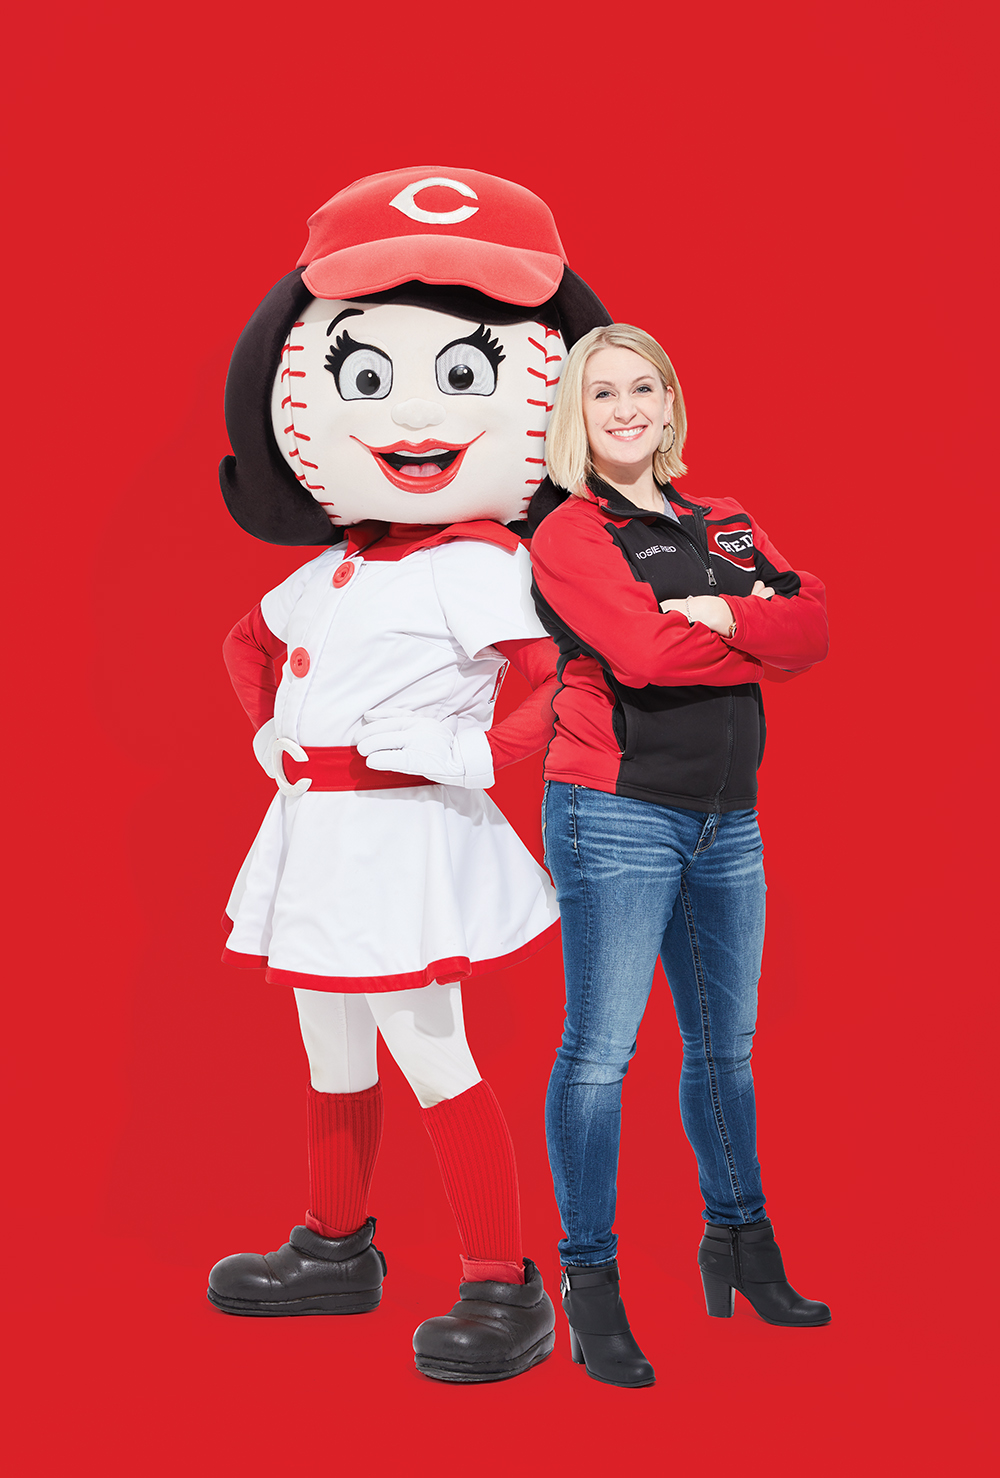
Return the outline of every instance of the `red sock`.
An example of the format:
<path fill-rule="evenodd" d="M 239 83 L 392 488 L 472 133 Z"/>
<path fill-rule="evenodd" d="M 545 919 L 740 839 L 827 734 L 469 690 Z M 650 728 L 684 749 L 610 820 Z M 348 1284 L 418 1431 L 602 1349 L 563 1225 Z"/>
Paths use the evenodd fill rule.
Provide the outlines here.
<path fill-rule="evenodd" d="M 381 1086 L 379 1082 L 358 1093 L 330 1094 L 317 1092 L 311 1085 L 307 1089 L 310 1209 L 305 1216 L 306 1226 L 324 1237 L 340 1237 L 358 1230 L 366 1220 L 368 1193 L 382 1135 L 383 1103 Z"/>
<path fill-rule="evenodd" d="M 512 1283 L 524 1283 L 518 1182 L 512 1140 L 498 1103 L 487 1082 L 481 1081 L 458 1096 L 421 1110 L 423 1121 L 435 1149 L 448 1201 L 456 1218 L 463 1249 L 463 1281 L 491 1280 Z"/>

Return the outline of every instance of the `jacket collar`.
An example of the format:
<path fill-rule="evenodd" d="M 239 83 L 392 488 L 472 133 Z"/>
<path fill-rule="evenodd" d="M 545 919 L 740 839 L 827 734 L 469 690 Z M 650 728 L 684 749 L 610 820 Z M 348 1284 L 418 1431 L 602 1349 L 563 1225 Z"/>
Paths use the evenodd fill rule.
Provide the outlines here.
<path fill-rule="evenodd" d="M 646 518 L 659 516 L 651 510 L 636 506 L 621 492 L 593 473 L 588 479 L 587 486 L 593 501 L 615 518 Z M 680 498 L 670 483 L 657 484 L 658 489 L 664 494 L 672 505 L 678 505 L 687 513 L 693 512 L 693 505 Z"/>
<path fill-rule="evenodd" d="M 611 516 L 620 518 L 643 517 L 655 517 L 649 510 L 639 509 L 615 489 L 593 474 L 588 481 L 590 501 L 605 509 Z M 554 484 L 547 475 L 536 491 L 526 513 L 528 534 L 533 534 L 544 519 L 570 497 L 570 492 Z M 680 496 L 669 482 L 660 486 L 680 516 L 691 516 L 701 505 L 692 503 Z"/>

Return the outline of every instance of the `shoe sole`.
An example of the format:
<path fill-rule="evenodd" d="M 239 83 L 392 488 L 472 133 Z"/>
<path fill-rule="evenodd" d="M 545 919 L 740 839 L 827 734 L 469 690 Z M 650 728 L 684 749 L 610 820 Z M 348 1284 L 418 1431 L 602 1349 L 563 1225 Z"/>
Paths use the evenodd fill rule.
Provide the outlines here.
<path fill-rule="evenodd" d="M 313 1315 L 344 1315 L 374 1311 L 381 1301 L 381 1289 L 371 1292 L 307 1297 L 289 1300 L 247 1300 L 223 1296 L 208 1288 L 206 1296 L 212 1305 L 227 1314 L 255 1317 L 291 1317 Z"/>
<path fill-rule="evenodd" d="M 513 1378 L 548 1358 L 555 1346 L 555 1330 L 514 1360 L 491 1365 L 452 1361 L 415 1354 L 415 1364 L 418 1371 L 431 1378 L 452 1383 L 474 1383 L 493 1382 Z"/>
<path fill-rule="evenodd" d="M 761 1321 L 775 1327 L 803 1328 L 814 1327 L 824 1327 L 832 1321 L 832 1314 L 825 1319 L 809 1321 L 780 1321 L 768 1318 L 757 1310 L 750 1299 L 741 1293 L 756 1315 Z M 708 1310 L 709 1317 L 716 1318 L 728 1318 L 733 1316 L 735 1305 L 735 1295 L 739 1290 L 732 1289 L 733 1296 L 728 1313 L 719 1313 Z"/>
<path fill-rule="evenodd" d="M 655 1376 L 650 1380 L 639 1382 L 624 1382 L 612 1381 L 595 1374 L 585 1366 L 587 1375 L 592 1379 L 601 1383 L 610 1385 L 616 1388 L 623 1389 L 638 1389 L 649 1388 L 655 1384 Z"/>
<path fill-rule="evenodd" d="M 801 1328 L 824 1327 L 832 1321 L 832 1317 L 823 1320 L 807 1321 L 780 1321 L 767 1318 L 755 1310 L 759 1319 L 775 1327 Z"/>

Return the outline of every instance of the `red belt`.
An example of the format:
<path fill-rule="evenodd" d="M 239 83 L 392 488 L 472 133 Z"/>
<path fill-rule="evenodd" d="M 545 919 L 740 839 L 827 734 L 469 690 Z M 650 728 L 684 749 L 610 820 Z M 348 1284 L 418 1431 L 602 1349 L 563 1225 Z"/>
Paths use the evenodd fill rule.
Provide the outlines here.
<path fill-rule="evenodd" d="M 354 746 L 308 746 L 308 760 L 300 762 L 286 752 L 282 756 L 285 779 L 292 785 L 302 778 L 310 778 L 310 791 L 339 791 L 380 790 L 431 785 L 436 783 L 421 776 L 369 769 L 365 759 Z"/>

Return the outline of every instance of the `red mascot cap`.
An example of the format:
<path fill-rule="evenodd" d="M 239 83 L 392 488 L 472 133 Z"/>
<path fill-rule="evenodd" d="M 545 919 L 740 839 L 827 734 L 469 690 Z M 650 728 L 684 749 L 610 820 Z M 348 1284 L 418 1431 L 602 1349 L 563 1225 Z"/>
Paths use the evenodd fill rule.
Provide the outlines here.
<path fill-rule="evenodd" d="M 430 284 L 465 285 L 502 301 L 533 307 L 547 301 L 558 288 L 566 259 L 551 211 L 535 194 L 515 183 L 473 170 L 425 165 L 367 176 L 337 193 L 308 219 L 309 239 L 297 265 L 306 267 L 302 280 L 316 298 L 346 299 L 374 293 L 414 279 Z"/>

